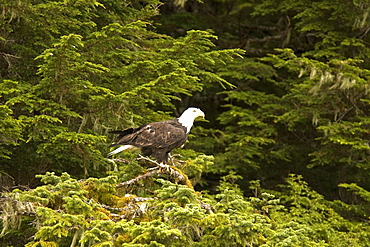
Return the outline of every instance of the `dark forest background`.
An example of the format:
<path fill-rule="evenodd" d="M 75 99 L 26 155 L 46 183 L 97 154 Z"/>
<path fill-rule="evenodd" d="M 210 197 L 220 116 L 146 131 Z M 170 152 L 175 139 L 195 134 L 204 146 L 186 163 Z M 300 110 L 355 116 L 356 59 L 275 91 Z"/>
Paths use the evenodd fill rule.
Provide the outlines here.
<path fill-rule="evenodd" d="M 370 104 L 369 86 L 370 72 L 370 2 L 365 0 L 342 1 L 266 0 L 157 1 L 111 0 L 0 0 L 0 184 L 1 246 L 179 246 L 274 246 L 370 246 L 370 184 Z M 107 159 L 108 147 L 115 137 L 107 132 L 178 117 L 189 106 L 199 107 L 206 113 L 206 121 L 195 121 L 188 144 L 172 153 L 172 169 L 163 171 L 150 161 L 138 157 L 138 153 L 121 153 L 112 160 Z"/>

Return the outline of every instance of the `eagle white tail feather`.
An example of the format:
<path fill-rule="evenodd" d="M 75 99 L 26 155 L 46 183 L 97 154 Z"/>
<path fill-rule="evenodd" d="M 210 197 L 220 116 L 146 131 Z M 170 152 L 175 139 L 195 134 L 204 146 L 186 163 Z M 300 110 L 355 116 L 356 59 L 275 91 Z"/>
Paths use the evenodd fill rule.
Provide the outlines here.
<path fill-rule="evenodd" d="M 108 152 L 108 156 L 111 156 L 120 152 L 130 149 L 135 148 L 134 146 L 130 145 L 124 145 L 122 146 L 121 146 L 109 153 Z"/>

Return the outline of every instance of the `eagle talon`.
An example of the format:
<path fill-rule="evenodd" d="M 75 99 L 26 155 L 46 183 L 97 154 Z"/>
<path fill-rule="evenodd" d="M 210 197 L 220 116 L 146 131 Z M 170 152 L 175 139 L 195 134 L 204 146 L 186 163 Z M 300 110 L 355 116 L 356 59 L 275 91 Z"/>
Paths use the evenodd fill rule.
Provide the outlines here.
<path fill-rule="evenodd" d="M 169 165 L 161 163 L 158 164 L 159 168 L 159 172 L 162 173 L 166 173 L 171 175 L 172 173 L 171 167 Z"/>

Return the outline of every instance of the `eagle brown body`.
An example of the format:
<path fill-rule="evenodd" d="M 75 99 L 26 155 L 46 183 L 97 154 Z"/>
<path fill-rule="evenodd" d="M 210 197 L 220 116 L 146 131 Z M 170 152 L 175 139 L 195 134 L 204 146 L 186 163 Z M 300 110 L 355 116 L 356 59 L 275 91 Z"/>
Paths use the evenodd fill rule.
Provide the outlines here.
<path fill-rule="evenodd" d="M 182 146 L 187 140 L 188 134 L 193 124 L 194 119 L 199 116 L 204 117 L 204 113 L 199 108 L 189 108 L 178 118 L 170 120 L 146 124 L 139 127 L 131 128 L 121 131 L 113 131 L 109 133 L 118 134 L 116 143 L 110 146 L 122 146 L 108 154 L 109 156 L 128 149 L 137 148 L 141 148 L 142 154 L 146 156 L 151 156 L 159 162 L 164 164 L 167 163 L 169 153 L 174 149 Z"/>

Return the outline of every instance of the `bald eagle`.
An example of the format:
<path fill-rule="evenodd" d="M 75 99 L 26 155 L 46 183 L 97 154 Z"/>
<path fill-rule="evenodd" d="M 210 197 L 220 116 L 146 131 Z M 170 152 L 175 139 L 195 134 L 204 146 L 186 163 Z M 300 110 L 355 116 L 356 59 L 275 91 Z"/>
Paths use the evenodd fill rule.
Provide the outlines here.
<path fill-rule="evenodd" d="M 174 149 L 182 146 L 186 141 L 189 133 L 194 121 L 196 117 L 205 117 L 205 114 L 198 108 L 190 107 L 182 113 L 182 115 L 178 118 L 170 120 L 145 124 L 139 127 L 129 128 L 122 131 L 112 131 L 109 133 L 118 134 L 116 143 L 109 146 L 111 147 L 116 146 L 120 146 L 107 155 L 111 156 L 125 150 L 136 148 L 141 148 L 142 154 L 145 156 L 151 156 L 157 160 L 160 164 L 166 164 L 168 159 L 168 154 Z"/>

